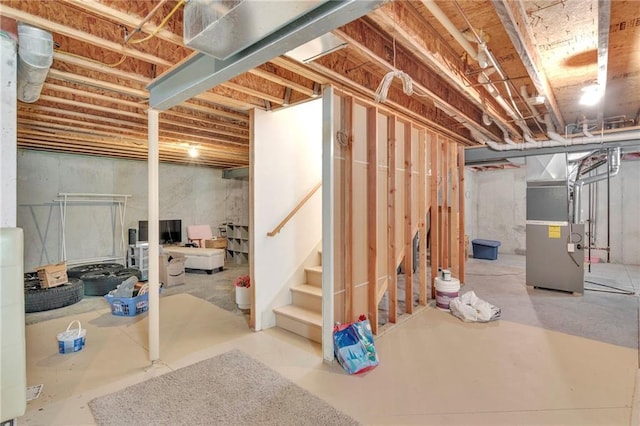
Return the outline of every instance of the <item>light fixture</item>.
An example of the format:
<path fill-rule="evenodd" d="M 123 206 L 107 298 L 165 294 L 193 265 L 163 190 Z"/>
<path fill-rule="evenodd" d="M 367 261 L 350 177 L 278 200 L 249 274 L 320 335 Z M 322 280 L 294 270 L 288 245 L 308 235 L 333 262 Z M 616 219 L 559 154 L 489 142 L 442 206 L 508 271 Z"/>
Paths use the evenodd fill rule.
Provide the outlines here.
<path fill-rule="evenodd" d="M 188 149 L 188 153 L 191 158 L 195 158 L 198 157 L 199 153 L 197 147 L 193 146 L 192 146 Z"/>
<path fill-rule="evenodd" d="M 581 105 L 590 106 L 596 105 L 601 99 L 603 94 L 601 89 L 598 84 L 592 84 L 583 88 L 582 89 L 582 93 L 583 92 L 579 101 Z"/>

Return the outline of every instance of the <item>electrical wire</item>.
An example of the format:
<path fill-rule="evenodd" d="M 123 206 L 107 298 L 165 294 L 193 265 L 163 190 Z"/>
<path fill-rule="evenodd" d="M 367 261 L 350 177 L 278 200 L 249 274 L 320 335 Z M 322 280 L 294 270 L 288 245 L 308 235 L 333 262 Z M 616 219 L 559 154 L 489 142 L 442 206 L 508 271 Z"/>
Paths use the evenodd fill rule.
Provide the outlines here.
<path fill-rule="evenodd" d="M 123 44 L 123 49 L 130 44 L 138 44 L 143 42 L 149 40 L 154 37 L 162 30 L 169 20 L 185 2 L 185 0 L 180 0 L 163 20 L 157 28 L 150 34 L 144 38 L 132 40 L 133 39 L 126 40 L 124 46 Z M 112 64 L 108 64 L 104 62 L 92 59 L 85 56 L 77 55 L 69 52 L 65 52 L 57 49 L 55 51 L 71 56 L 90 61 L 91 62 L 106 66 L 111 68 L 115 68 L 123 63 L 129 55 L 124 52 L 120 60 Z M 139 32 L 140 30 L 139 28 L 134 31 Z"/>
<path fill-rule="evenodd" d="M 145 37 L 140 39 L 130 40 L 127 42 L 131 44 L 136 44 L 141 43 L 150 39 L 154 37 L 162 30 L 169 20 L 185 2 L 185 0 L 180 0 L 163 20 L 160 24 L 152 33 Z M 137 31 L 141 31 L 138 28 Z"/>
<path fill-rule="evenodd" d="M 413 83 L 412 79 L 409 75 L 402 71 L 398 70 L 394 70 L 386 74 L 381 81 L 376 91 L 375 102 L 382 103 L 386 102 L 389 88 L 394 78 L 396 77 L 402 81 L 403 87 L 403 92 L 410 97 L 413 93 Z"/>

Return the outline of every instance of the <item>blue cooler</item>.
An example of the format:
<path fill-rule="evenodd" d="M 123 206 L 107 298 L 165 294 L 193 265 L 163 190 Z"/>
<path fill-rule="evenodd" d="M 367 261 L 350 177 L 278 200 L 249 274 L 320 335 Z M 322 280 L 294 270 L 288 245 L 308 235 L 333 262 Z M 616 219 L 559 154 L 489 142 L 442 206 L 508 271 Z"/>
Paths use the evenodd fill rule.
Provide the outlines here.
<path fill-rule="evenodd" d="M 502 244 L 498 241 L 481 239 L 472 239 L 473 253 L 473 258 L 492 260 L 496 260 L 498 256 L 498 247 Z"/>

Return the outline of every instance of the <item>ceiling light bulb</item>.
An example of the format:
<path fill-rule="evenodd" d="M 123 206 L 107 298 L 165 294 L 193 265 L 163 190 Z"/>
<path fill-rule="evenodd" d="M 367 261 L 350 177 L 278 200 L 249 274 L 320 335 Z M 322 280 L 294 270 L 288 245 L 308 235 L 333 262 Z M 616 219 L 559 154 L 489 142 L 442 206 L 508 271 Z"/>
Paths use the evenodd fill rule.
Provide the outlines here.
<path fill-rule="evenodd" d="M 599 85 L 594 84 L 589 86 L 582 88 L 582 94 L 580 100 L 580 105 L 591 106 L 596 105 L 601 99 L 603 94 L 601 90 Z"/>
<path fill-rule="evenodd" d="M 191 147 L 190 149 L 189 147 L 188 153 L 191 158 L 195 158 L 198 157 L 199 154 L 197 148 L 195 147 Z"/>

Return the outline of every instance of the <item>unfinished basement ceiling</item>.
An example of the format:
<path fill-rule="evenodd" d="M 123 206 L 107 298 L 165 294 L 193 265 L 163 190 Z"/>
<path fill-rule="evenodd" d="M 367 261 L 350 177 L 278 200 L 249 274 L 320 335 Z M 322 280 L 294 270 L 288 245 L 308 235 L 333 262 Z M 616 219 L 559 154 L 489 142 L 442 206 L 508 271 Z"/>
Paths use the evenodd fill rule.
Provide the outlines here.
<path fill-rule="evenodd" d="M 637 125 L 640 92 L 640 1 L 571 0 L 495 1 L 486 0 L 392 1 L 362 18 L 332 31 L 348 46 L 306 64 L 284 56 L 269 61 L 160 114 L 160 161 L 228 168 L 247 166 L 249 159 L 249 111 L 255 108 L 273 110 L 316 97 L 320 86 L 328 83 L 371 100 L 382 78 L 395 67 L 407 73 L 415 83 L 412 97 L 403 93 L 401 83 L 395 78 L 383 108 L 392 108 L 425 125 L 440 130 L 454 140 L 467 145 L 477 145 L 481 139 L 503 140 L 505 130 L 514 141 L 521 141 L 526 128 L 535 139 L 545 139 L 546 127 L 533 117 L 551 114 L 560 133 L 579 127 L 584 119 L 592 126 L 618 127 Z M 183 6 L 176 1 L 66 0 L 2 1 L 3 30 L 15 20 L 51 31 L 55 45 L 54 61 L 39 100 L 31 104 L 18 102 L 18 143 L 21 148 L 138 159 L 146 159 L 148 94 L 147 85 L 195 53 L 182 40 Z M 478 53 L 476 35 L 481 36 L 500 70 L 483 69 L 444 26 L 442 19 L 434 17 L 434 4 Z M 577 103 L 583 87 L 598 80 L 602 62 L 605 66 L 606 96 L 601 106 L 585 107 Z M 603 9 L 610 8 L 608 31 L 598 31 Z M 145 41 L 136 43 L 153 32 L 174 8 L 176 12 L 156 35 Z M 543 95 L 546 101 L 531 108 L 525 96 Z M 189 147 L 198 147 L 200 155 L 194 159 L 187 155 Z M 134 29 L 156 8 L 140 33 Z"/>

